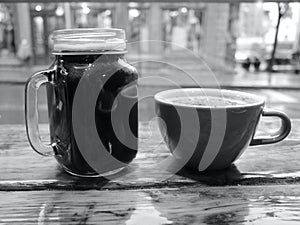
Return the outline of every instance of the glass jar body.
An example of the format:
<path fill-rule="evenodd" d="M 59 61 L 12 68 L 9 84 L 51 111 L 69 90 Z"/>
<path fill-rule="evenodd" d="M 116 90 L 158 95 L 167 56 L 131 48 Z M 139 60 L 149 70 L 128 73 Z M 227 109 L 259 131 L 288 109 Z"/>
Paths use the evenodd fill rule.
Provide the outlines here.
<path fill-rule="evenodd" d="M 55 147 L 55 156 L 57 160 L 64 168 L 67 172 L 80 176 L 97 176 L 104 175 L 98 173 L 85 158 L 81 152 L 86 150 L 79 148 L 78 141 L 89 141 L 87 137 L 82 138 L 74 135 L 74 123 L 82 123 L 82 126 L 87 126 L 85 113 L 93 112 L 95 117 L 91 117 L 96 126 L 98 136 L 102 144 L 110 155 L 125 165 L 132 161 L 135 157 L 137 152 L 138 120 L 137 89 L 136 83 L 138 76 L 136 69 L 125 61 L 124 54 L 79 54 L 69 55 L 57 55 L 52 67 L 56 67 L 56 71 L 49 80 L 51 84 L 47 86 L 48 107 L 51 142 Z M 87 102 L 90 98 L 76 100 L 79 84 L 84 79 L 85 85 L 80 87 L 87 96 L 95 91 L 99 93 L 92 109 L 85 108 Z M 74 121 L 74 108 L 81 109 L 83 114 L 82 119 Z M 107 171 L 107 174 L 116 172 L 114 171 Z M 100 149 L 94 149 L 96 152 Z M 122 169 L 122 167 L 116 169 Z"/>

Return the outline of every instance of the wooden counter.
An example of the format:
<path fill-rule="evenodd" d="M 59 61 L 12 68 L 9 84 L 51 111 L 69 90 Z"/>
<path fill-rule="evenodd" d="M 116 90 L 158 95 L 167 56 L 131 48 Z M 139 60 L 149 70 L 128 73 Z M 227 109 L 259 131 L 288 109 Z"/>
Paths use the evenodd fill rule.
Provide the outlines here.
<path fill-rule="evenodd" d="M 160 135 L 157 126 L 144 123 L 140 123 L 140 136 L 139 153 L 129 169 L 108 178 L 84 179 L 71 176 L 64 172 L 52 157 L 43 157 L 35 153 L 28 144 L 24 125 L 0 125 L 0 132 L 0 224 L 273 224 L 300 224 L 300 120 L 292 120 L 292 132 L 287 139 L 277 144 L 254 147 L 249 147 L 238 161 L 232 167 L 227 170 L 201 174 L 184 169 L 172 176 L 154 169 L 156 164 L 170 154 Z M 277 125 L 267 121 L 258 128 L 260 133 L 273 128 Z M 42 125 L 41 130 L 46 140 L 48 130 L 46 125 Z"/>

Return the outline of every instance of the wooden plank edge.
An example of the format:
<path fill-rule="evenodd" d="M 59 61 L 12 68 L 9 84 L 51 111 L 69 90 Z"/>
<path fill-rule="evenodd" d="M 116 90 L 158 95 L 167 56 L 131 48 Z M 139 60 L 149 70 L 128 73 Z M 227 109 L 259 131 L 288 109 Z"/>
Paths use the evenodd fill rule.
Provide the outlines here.
<path fill-rule="evenodd" d="M 63 190 L 67 191 L 82 190 L 125 190 L 148 189 L 173 188 L 190 187 L 210 187 L 243 186 L 256 186 L 279 185 L 296 185 L 300 184 L 300 177 L 286 177 L 282 178 L 266 177 L 260 176 L 262 177 L 245 178 L 230 181 L 224 184 L 216 179 L 216 183 L 212 178 L 204 181 L 185 180 L 169 181 L 158 182 L 136 183 L 126 183 L 126 184 L 115 182 L 104 183 L 94 182 L 87 183 L 86 181 L 69 181 L 49 180 L 13 181 L 0 181 L 0 191 L 31 191 L 54 190 Z"/>
<path fill-rule="evenodd" d="M 183 2 L 187 2 L 192 3 L 197 2 L 216 3 L 244 3 L 242 2 L 249 3 L 255 3 L 258 1 L 250 0 L 187 0 Z M 23 2 L 34 3 L 47 3 L 50 1 L 46 0 L 0 0 L 0 4 L 1 2 L 8 3 L 19 3 Z M 296 0 L 266 0 L 262 2 L 299 2 Z M 62 0 L 64 1 L 58 0 L 53 0 L 50 2 L 83 2 L 83 0 Z M 182 0 L 165 0 L 162 2 L 168 3 L 182 3 Z M 108 2 L 108 0 L 84 0 L 84 2 Z M 127 0 L 110 0 L 110 2 L 112 2 L 127 3 L 131 1 Z M 147 2 L 160 2 L 162 1 L 156 0 L 141 0 L 139 1 L 140 3 Z"/>

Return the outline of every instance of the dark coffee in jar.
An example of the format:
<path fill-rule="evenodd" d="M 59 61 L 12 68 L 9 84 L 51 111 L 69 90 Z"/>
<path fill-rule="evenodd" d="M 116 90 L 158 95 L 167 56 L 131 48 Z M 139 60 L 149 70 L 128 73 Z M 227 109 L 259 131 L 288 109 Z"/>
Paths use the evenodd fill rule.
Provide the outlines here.
<path fill-rule="evenodd" d="M 95 121 L 99 137 L 106 148 L 111 154 L 115 158 L 122 162 L 127 163 L 131 162 L 135 158 L 137 151 L 137 142 L 135 149 L 130 148 L 121 143 L 114 131 L 111 121 L 111 115 L 113 110 L 121 110 L 118 105 L 114 107 L 114 102 L 115 98 L 127 85 L 134 86 L 138 76 L 136 71 L 129 65 L 126 67 L 118 65 L 120 61 L 126 62 L 123 55 L 114 54 L 100 55 L 90 55 L 58 55 L 57 60 L 62 64 L 60 65 L 68 75 L 64 76 L 59 74 L 54 82 L 54 86 L 48 86 L 48 104 L 50 123 L 51 142 L 57 142 L 61 150 L 56 157 L 65 167 L 71 171 L 79 174 L 83 172 L 90 174 L 95 173 L 82 156 L 80 150 L 77 145 L 74 135 L 71 121 L 72 115 L 73 99 L 79 82 L 89 64 L 93 64 L 97 60 L 95 67 L 97 67 L 93 72 L 99 74 L 99 87 L 101 91 L 98 97 L 95 109 Z M 138 128 L 137 102 L 131 110 L 128 120 L 132 132 L 137 136 Z M 108 80 L 101 80 L 101 72 L 106 71 L 109 69 L 116 70 Z M 132 98 L 137 98 L 137 93 L 130 93 Z M 128 121 L 120 120 L 119 122 L 125 125 Z M 106 84 L 101 88 L 102 83 Z M 120 68 L 121 69 L 114 68 L 115 66 Z"/>

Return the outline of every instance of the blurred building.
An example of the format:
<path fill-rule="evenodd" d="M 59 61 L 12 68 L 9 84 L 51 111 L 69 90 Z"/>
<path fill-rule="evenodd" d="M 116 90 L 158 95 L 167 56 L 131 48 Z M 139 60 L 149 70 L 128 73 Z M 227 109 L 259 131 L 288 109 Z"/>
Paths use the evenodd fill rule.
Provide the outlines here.
<path fill-rule="evenodd" d="M 269 44 L 274 42 L 274 38 L 276 30 L 276 26 L 278 18 L 278 8 L 277 3 L 273 2 L 262 3 L 261 1 L 256 3 L 240 3 L 239 24 L 239 37 L 243 38 L 246 37 L 256 37 L 263 38 L 265 43 Z M 289 8 L 281 20 L 278 36 L 278 42 L 297 42 L 298 39 L 297 36 L 300 31 L 300 3 L 289 3 Z"/>
<path fill-rule="evenodd" d="M 243 62 L 249 58 L 256 58 L 263 62 L 268 62 L 270 59 L 276 32 L 276 27 L 278 20 L 278 4 L 283 4 L 285 3 L 267 2 L 266 3 L 260 2 L 253 3 L 240 3 L 239 22 L 239 29 L 237 42 L 236 61 Z M 288 3 L 289 7 L 281 19 L 277 39 L 277 44 L 274 63 L 285 66 L 290 64 L 294 54 L 300 51 L 300 3 Z"/>
<path fill-rule="evenodd" d="M 0 54 L 1 60 L 5 58 L 7 62 L 8 61 L 14 61 L 14 58 L 16 54 L 17 48 L 17 42 L 18 42 L 17 38 L 15 34 L 16 25 L 18 22 L 15 15 L 16 13 L 15 9 L 15 5 L 9 4 L 0 4 Z"/>
<path fill-rule="evenodd" d="M 128 42 L 137 42 L 131 46 L 130 54 L 147 55 L 154 55 L 158 57 L 179 57 L 183 47 L 203 56 L 209 61 L 213 61 L 217 64 L 234 63 L 235 42 L 237 35 L 237 22 L 239 14 L 239 4 L 228 3 L 220 4 L 196 3 L 134 3 L 129 3 L 34 3 L 0 4 L 0 61 L 16 58 L 20 62 L 28 60 L 35 64 L 48 64 L 51 60 L 51 34 L 55 29 L 89 27 L 117 27 L 126 29 Z M 153 45 L 147 40 L 159 40 L 160 42 Z M 170 42 L 175 45 L 166 44 Z"/>
<path fill-rule="evenodd" d="M 239 36 L 242 37 L 263 37 L 270 27 L 271 26 L 271 22 L 267 11 L 263 10 L 263 3 L 241 3 L 240 6 L 239 19 L 240 17 L 239 24 Z"/>

